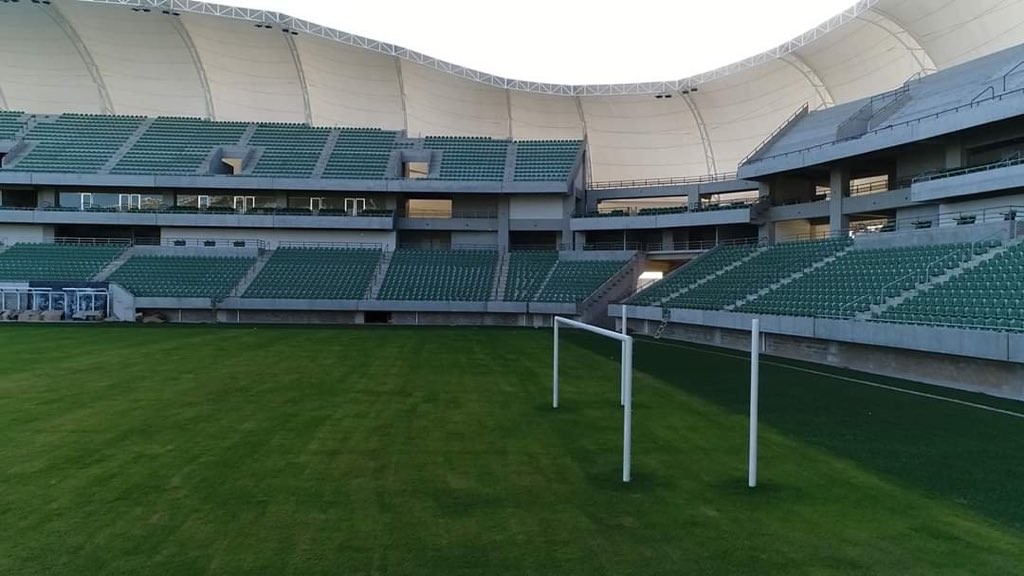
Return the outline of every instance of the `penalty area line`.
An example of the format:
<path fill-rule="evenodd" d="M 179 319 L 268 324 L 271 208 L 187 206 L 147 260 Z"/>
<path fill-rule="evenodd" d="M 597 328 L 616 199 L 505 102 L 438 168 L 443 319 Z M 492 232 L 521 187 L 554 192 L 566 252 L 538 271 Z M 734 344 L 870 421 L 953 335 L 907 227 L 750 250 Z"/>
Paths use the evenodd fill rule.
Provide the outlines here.
<path fill-rule="evenodd" d="M 1024 419 L 1024 413 L 1021 413 L 939 395 L 896 387 L 866 380 L 800 367 L 782 362 L 770 361 L 761 361 L 762 364 L 850 382 L 877 388 L 951 403 L 1001 414 L 1017 418 Z M 643 338 L 637 342 L 653 343 L 660 345 L 685 349 L 738 359 L 750 359 L 745 355 L 715 350 L 709 350 L 675 342 L 668 342 Z"/>

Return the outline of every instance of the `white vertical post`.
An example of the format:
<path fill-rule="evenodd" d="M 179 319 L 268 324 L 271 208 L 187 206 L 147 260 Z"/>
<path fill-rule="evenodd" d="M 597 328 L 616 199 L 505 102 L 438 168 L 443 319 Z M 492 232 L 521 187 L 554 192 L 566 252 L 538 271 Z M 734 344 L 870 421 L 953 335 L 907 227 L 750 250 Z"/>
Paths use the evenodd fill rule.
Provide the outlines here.
<path fill-rule="evenodd" d="M 553 408 L 558 408 L 559 363 L 559 326 L 557 320 L 553 320 L 553 333 L 554 337 L 553 356 L 553 380 L 552 403 Z"/>
<path fill-rule="evenodd" d="M 748 472 L 748 487 L 753 488 L 757 485 L 758 415 L 759 371 L 759 357 L 761 344 L 759 323 L 759 319 L 753 319 L 751 333 L 750 395 L 749 449 Z"/>
<path fill-rule="evenodd" d="M 627 372 L 625 340 L 623 341 L 622 354 L 620 384 L 620 406 L 625 407 L 626 403 L 626 381 L 629 376 L 629 372 Z M 627 309 L 625 303 L 621 307 L 621 332 L 623 336 L 627 336 Z"/>
<path fill-rule="evenodd" d="M 621 332 L 623 335 L 627 335 L 627 307 L 624 303 L 621 306 Z"/>
<path fill-rule="evenodd" d="M 632 340 L 624 340 L 622 343 L 622 359 L 623 371 L 625 376 L 623 388 L 624 390 L 624 416 L 623 449 L 622 480 L 625 484 L 631 481 L 631 446 L 632 408 Z"/>

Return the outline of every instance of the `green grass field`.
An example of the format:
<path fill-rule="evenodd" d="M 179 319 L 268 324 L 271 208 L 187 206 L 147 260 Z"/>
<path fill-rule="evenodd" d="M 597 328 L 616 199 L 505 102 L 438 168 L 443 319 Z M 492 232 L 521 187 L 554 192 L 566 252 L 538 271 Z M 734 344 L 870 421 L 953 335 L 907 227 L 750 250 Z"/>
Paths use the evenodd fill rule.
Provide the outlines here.
<path fill-rule="evenodd" d="M 731 354 L 641 341 L 636 356 L 633 484 L 619 483 L 621 429 L 615 344 L 584 335 L 570 334 L 562 353 L 562 409 L 550 409 L 550 332 L 546 330 L 389 328 L 41 327 L 0 327 L 0 575 L 393 574 L 485 575 L 764 574 L 1014 574 L 1024 566 L 1024 419 L 878 388 L 785 366 L 768 357 L 762 371 L 761 487 L 745 488 L 747 361 Z M 1017 403 L 860 375 L 851 376 L 1024 413 Z"/>

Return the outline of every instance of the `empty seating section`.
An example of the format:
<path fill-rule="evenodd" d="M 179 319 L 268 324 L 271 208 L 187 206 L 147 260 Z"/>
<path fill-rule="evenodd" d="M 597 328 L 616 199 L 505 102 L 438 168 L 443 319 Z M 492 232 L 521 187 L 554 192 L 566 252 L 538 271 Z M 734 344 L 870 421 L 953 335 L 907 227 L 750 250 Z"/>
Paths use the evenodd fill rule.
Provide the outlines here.
<path fill-rule="evenodd" d="M 220 298 L 227 296 L 253 264 L 254 258 L 181 256 L 134 256 L 121 266 L 111 275 L 110 280 L 121 285 L 137 297 Z"/>
<path fill-rule="evenodd" d="M 395 147 L 398 132 L 373 129 L 346 128 L 341 130 L 337 141 L 330 154 L 329 159 L 323 174 L 323 178 L 348 179 L 382 179 L 387 177 L 387 171 L 392 151 Z"/>
<path fill-rule="evenodd" d="M 930 289 L 923 291 L 881 314 L 880 319 L 903 322 L 951 325 L 957 326 L 1020 331 L 1024 329 L 1024 244 L 1016 244 L 999 254 Z"/>
<path fill-rule="evenodd" d="M 627 303 L 642 306 L 655 304 L 696 283 L 744 259 L 758 249 L 756 245 L 739 245 L 735 246 L 723 245 L 717 247 L 679 269 L 662 280 L 653 284 L 630 299 Z"/>
<path fill-rule="evenodd" d="M 559 260 L 535 299 L 539 302 L 546 302 L 569 303 L 582 301 L 592 294 L 620 270 L 625 264 L 625 260 Z"/>
<path fill-rule="evenodd" d="M 122 252 L 125 247 L 111 246 L 87 246 L 52 244 L 16 244 L 0 254 L 0 280 L 13 281 L 89 281 Z"/>
<path fill-rule="evenodd" d="M 463 250 L 440 251 L 409 249 L 399 249 L 393 254 L 380 295 L 383 300 L 485 301 L 491 299 L 491 291 L 497 260 L 497 251 Z"/>
<path fill-rule="evenodd" d="M 155 119 L 140 138 L 117 163 L 110 172 L 114 174 L 190 175 L 199 173 L 205 161 L 217 146 L 237 145 L 249 125 L 241 122 L 212 122 L 196 118 L 177 118 L 161 117 Z"/>
<path fill-rule="evenodd" d="M 0 111 L 0 140 L 13 140 L 19 131 L 24 127 L 24 115 L 22 112 L 4 111 Z"/>
<path fill-rule="evenodd" d="M 534 299 L 558 260 L 558 253 L 554 251 L 512 251 L 509 256 L 508 271 L 505 286 L 504 298 L 506 301 L 519 302 L 530 301 Z"/>
<path fill-rule="evenodd" d="M 478 137 L 435 137 L 427 136 L 424 141 L 424 148 L 442 151 L 442 156 L 438 179 L 451 180 L 502 181 L 504 177 L 509 141 Z"/>
<path fill-rule="evenodd" d="M 545 140 L 541 141 L 526 141 L 517 143 L 516 162 L 514 173 L 514 181 L 567 181 L 580 152 L 581 142 L 576 140 Z"/>
<path fill-rule="evenodd" d="M 261 124 L 256 129 L 248 144 L 263 149 L 252 174 L 256 176 L 308 178 L 312 176 L 331 131 L 325 128 L 314 128 L 304 125 L 270 124 Z"/>
<path fill-rule="evenodd" d="M 957 266 L 965 259 L 971 259 L 971 245 L 948 244 L 942 245 L 873 249 L 855 249 L 824 265 L 740 307 L 739 311 L 753 313 L 804 316 L 852 317 L 869 311 L 872 305 L 881 304 L 885 299 L 897 296 L 934 276 L 940 275 Z"/>
<path fill-rule="evenodd" d="M 42 118 L 24 135 L 24 140 L 35 144 L 27 154 L 6 168 L 18 171 L 91 174 L 99 172 L 140 126 L 144 119 L 139 117 L 107 116 L 98 116 L 75 114 L 65 114 L 55 119 Z"/>
<path fill-rule="evenodd" d="M 820 261 L 848 247 L 852 241 L 848 238 L 817 241 L 804 241 L 779 244 L 758 253 L 748 260 L 694 288 L 667 301 L 664 306 L 673 308 L 722 309 Z"/>
<path fill-rule="evenodd" d="M 381 258 L 382 251 L 371 249 L 280 247 L 276 250 L 260 273 L 243 295 L 247 298 L 326 299 L 356 300 L 367 297 L 376 270 Z"/>

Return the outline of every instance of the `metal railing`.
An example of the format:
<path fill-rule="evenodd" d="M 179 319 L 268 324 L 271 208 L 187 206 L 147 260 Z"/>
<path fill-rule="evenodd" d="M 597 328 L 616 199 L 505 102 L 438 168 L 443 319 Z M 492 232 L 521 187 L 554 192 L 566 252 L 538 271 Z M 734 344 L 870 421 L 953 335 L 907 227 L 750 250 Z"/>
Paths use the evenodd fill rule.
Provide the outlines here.
<path fill-rule="evenodd" d="M 56 237 L 52 240 L 54 244 L 90 246 L 129 246 L 133 244 L 133 239 L 129 238 L 101 238 L 79 237 Z"/>
<path fill-rule="evenodd" d="M 36 207 L 0 206 L 0 210 L 19 211 L 68 212 L 158 214 L 269 216 L 370 217 L 385 218 L 393 218 L 395 213 L 393 210 L 367 209 L 355 213 L 341 208 L 324 208 L 320 210 L 312 210 L 304 208 L 270 207 L 259 207 L 243 209 L 215 206 L 200 208 L 192 206 L 162 205 L 156 208 L 137 208 L 93 206 L 88 208 L 56 206 L 45 203 Z"/>
<path fill-rule="evenodd" d="M 738 163 L 739 167 L 754 159 L 763 149 L 792 124 L 796 120 L 809 112 L 809 103 L 806 102 L 801 106 L 767 136 L 749 153 Z"/>
<path fill-rule="evenodd" d="M 988 164 L 963 168 L 950 169 L 944 171 L 924 173 L 914 177 L 911 181 L 913 184 L 935 180 L 961 176 L 1015 166 L 1022 164 L 1024 161 L 1018 152 L 1014 157 Z"/>
<path fill-rule="evenodd" d="M 630 206 L 602 211 L 577 213 L 574 218 L 595 218 L 664 216 L 691 213 L 696 213 L 749 208 L 757 204 L 757 200 L 729 201 L 719 201 L 707 201 L 697 208 L 692 208 L 687 205 L 675 207 L 650 207 Z"/>
<path fill-rule="evenodd" d="M 737 173 L 733 171 L 702 176 L 684 177 L 673 177 L 642 179 L 609 181 L 589 181 L 586 186 L 587 190 L 593 190 L 627 188 L 635 188 L 678 185 L 699 184 L 736 180 Z"/>
<path fill-rule="evenodd" d="M 267 245 L 266 241 L 259 239 L 227 238 L 164 238 L 159 244 L 163 246 L 176 247 L 228 248 L 254 248 L 265 249 Z"/>
<path fill-rule="evenodd" d="M 413 211 L 401 211 L 397 213 L 398 217 L 414 219 L 455 219 L 459 218 L 472 219 L 494 219 L 498 217 L 498 210 L 422 210 L 418 209 Z"/>
<path fill-rule="evenodd" d="M 344 249 L 363 249 L 384 250 L 385 245 L 381 243 L 359 242 L 315 242 L 293 241 L 282 241 L 278 243 L 278 247 L 299 248 L 321 248 Z"/>

